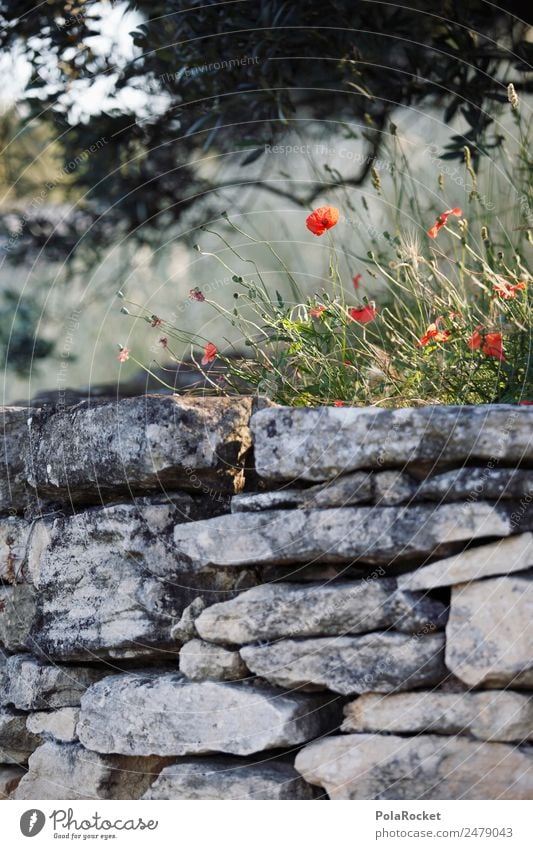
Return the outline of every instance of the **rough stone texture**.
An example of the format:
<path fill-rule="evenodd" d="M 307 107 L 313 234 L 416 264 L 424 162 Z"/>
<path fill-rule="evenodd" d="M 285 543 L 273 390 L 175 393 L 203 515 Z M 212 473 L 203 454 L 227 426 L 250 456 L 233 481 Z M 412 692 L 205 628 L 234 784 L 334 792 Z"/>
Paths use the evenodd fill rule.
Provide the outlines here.
<path fill-rule="evenodd" d="M 317 510 L 269 511 L 258 513 L 236 513 L 190 524 L 177 525 L 173 534 L 177 550 L 192 562 L 202 566 L 236 566 L 295 563 L 317 560 L 324 562 L 343 562 L 357 558 L 373 564 L 388 563 L 394 560 L 400 561 L 430 553 L 452 554 L 456 543 L 489 536 L 509 536 L 515 529 L 511 517 L 512 505 L 496 506 L 483 502 L 436 506 L 423 504 L 410 507 L 359 507 Z M 525 523 L 533 521 L 533 509 L 525 517 Z"/>
<path fill-rule="evenodd" d="M 0 518 L 0 580 L 9 584 L 26 581 L 27 576 L 26 564 L 31 527 L 30 522 L 12 516 L 8 518 Z"/>
<path fill-rule="evenodd" d="M 26 726 L 26 716 L 11 709 L 1 708 L 0 713 L 0 763 L 10 763 L 21 764 L 26 762 L 29 756 L 42 742 L 40 737 L 30 732 Z"/>
<path fill-rule="evenodd" d="M 65 707 L 52 711 L 40 711 L 29 714 L 26 721 L 26 725 L 29 731 L 46 738 L 50 737 L 59 742 L 72 742 L 77 741 L 77 736 L 76 727 L 79 717 L 79 708 Z"/>
<path fill-rule="evenodd" d="M 412 572 L 399 576 L 397 585 L 404 590 L 420 590 L 450 585 L 494 575 L 511 573 L 521 571 L 533 566 L 533 534 L 528 533 L 511 538 L 500 540 L 494 543 L 475 547 Z"/>
<path fill-rule="evenodd" d="M 454 587 L 452 591 L 450 616 L 446 629 L 446 664 L 455 675 L 471 687 L 504 687 L 525 688 L 533 686 L 533 660 L 531 656 L 531 647 L 533 643 L 533 581 L 530 575 L 495 578 Z"/>
<path fill-rule="evenodd" d="M 500 743 L 477 742 L 462 738 L 419 735 L 411 738 L 369 734 L 356 734 L 331 737 L 307 746 L 297 755 L 295 765 L 298 770 L 309 783 L 324 787 L 332 799 L 461 800 L 488 799 L 531 799 L 533 795 L 533 757 L 529 748 L 522 749 Z"/>
<path fill-rule="evenodd" d="M 195 622 L 198 617 L 205 607 L 205 600 L 201 597 L 196 597 L 184 610 L 179 620 L 171 629 L 171 637 L 178 642 L 183 643 L 196 638 L 198 634 L 196 630 Z"/>
<path fill-rule="evenodd" d="M 416 490 L 416 484 L 410 476 L 402 472 L 397 471 L 390 471 L 376 472 L 372 474 L 373 492 L 373 502 L 381 506 L 389 506 L 398 505 L 410 501 L 413 497 Z"/>
<path fill-rule="evenodd" d="M 31 432 L 28 480 L 40 497 L 88 503 L 94 503 L 115 494 L 177 488 L 198 491 L 235 492 L 242 486 L 244 457 L 251 444 L 249 422 L 252 406 L 252 398 L 230 398 L 147 395 L 118 401 L 83 402 L 69 409 L 36 417 Z"/>
<path fill-rule="evenodd" d="M 36 611 L 36 600 L 33 587 L 25 584 L 19 584 L 14 586 L 0 586 L 0 644 L 9 651 L 26 651 L 31 647 L 30 634 Z"/>
<path fill-rule="evenodd" d="M 49 741 L 40 746 L 30 757 L 28 771 L 11 797 L 18 800 L 47 799 L 53 800 L 62 799 L 139 799 L 154 780 L 162 768 L 168 764 L 168 760 L 157 758 L 127 758 L 119 756 L 102 756 L 86 750 L 79 744 L 57 743 Z"/>
<path fill-rule="evenodd" d="M 232 497 L 231 508 L 232 513 L 245 512 L 255 512 L 263 510 L 285 508 L 319 508 L 342 507 L 363 503 L 376 503 L 382 506 L 396 505 L 410 499 L 416 489 L 416 484 L 409 476 L 397 471 L 386 471 L 377 473 L 357 472 L 341 476 L 335 480 L 304 489 L 286 488 L 278 491 L 239 494 Z"/>
<path fill-rule="evenodd" d="M 231 513 L 278 509 L 344 507 L 356 504 L 373 503 L 383 507 L 423 501 L 452 502 L 471 499 L 497 501 L 502 498 L 518 500 L 533 493 L 533 485 L 531 473 L 529 469 L 488 467 L 477 468 L 468 466 L 437 474 L 418 482 L 409 475 L 399 470 L 356 472 L 341 475 L 332 481 L 305 488 L 286 487 L 278 490 L 237 494 L 231 500 Z"/>
<path fill-rule="evenodd" d="M 271 748 L 295 746 L 338 726 L 338 714 L 334 698 L 289 694 L 264 686 L 210 681 L 192 684 L 178 674 L 149 675 L 127 674 L 112 677 L 94 686 L 84 694 L 78 730 L 79 739 L 87 748 L 98 752 L 137 755 L 153 754 L 175 756 L 216 752 L 241 755 L 248 755 Z"/>
<path fill-rule="evenodd" d="M 237 650 L 232 651 L 199 639 L 193 639 L 181 647 L 179 658 L 179 669 L 189 680 L 204 680 L 210 678 L 225 681 L 235 681 L 248 677 L 249 673 Z"/>
<path fill-rule="evenodd" d="M 9 799 L 16 788 L 21 779 L 25 774 L 25 769 L 14 765 L 0 765 L 0 800 Z"/>
<path fill-rule="evenodd" d="M 429 478 L 421 482 L 415 494 L 416 499 L 440 501 L 455 501 L 474 497 L 480 499 L 497 500 L 501 498 L 520 500 L 524 496 L 529 495 L 533 489 L 532 472 L 527 469 L 496 467 L 486 466 L 482 468 L 466 467 L 455 469 Z"/>
<path fill-rule="evenodd" d="M 407 464 L 431 468 L 477 460 L 504 459 L 507 464 L 533 459 L 533 413 L 529 408 L 507 405 L 481 405 L 477 407 L 436 406 L 423 408 L 381 409 L 373 407 L 361 408 L 268 408 L 255 413 L 251 421 L 256 468 L 260 476 L 272 480 L 297 480 L 320 481 L 361 469 L 403 468 Z"/>
<path fill-rule="evenodd" d="M 428 732 L 443 734 L 468 734 L 479 740 L 510 742 L 519 742 L 533 739 L 533 697 L 510 691 L 500 691 L 460 693 L 428 691 L 424 692 L 402 693 L 382 696 L 372 693 L 363 695 L 345 707 L 345 718 L 341 730 L 351 732 L 421 733 Z"/>
<path fill-rule="evenodd" d="M 241 649 L 241 655 L 250 670 L 270 682 L 285 688 L 300 688 L 304 690 L 328 689 L 344 695 L 356 694 L 371 691 L 383 693 L 431 685 L 441 682 L 447 673 L 444 664 L 444 635 L 440 634 L 409 636 L 391 633 L 374 633 L 365 636 L 309 639 L 305 640 L 282 640 L 267 646 L 247 646 Z"/>
<path fill-rule="evenodd" d="M 196 630 L 205 640 L 241 645 L 258 640 L 267 640 L 285 637 L 307 637 L 355 634 L 392 627 L 399 631 L 412 633 L 432 622 L 437 627 L 444 624 L 445 607 L 440 603 L 424 597 L 398 591 L 395 579 L 380 579 L 371 581 L 336 581 L 329 584 L 315 584 L 277 583 L 255 587 L 227 602 L 211 605 L 202 612 L 196 621 Z"/>
<path fill-rule="evenodd" d="M 158 654 L 163 649 L 166 660 L 177 648 L 170 629 L 191 601 L 202 594 L 209 602 L 227 600 L 237 589 L 258 583 L 253 570 L 200 568 L 184 560 L 173 544 L 172 534 L 175 524 L 206 514 L 211 508 L 211 499 L 201 499 L 197 503 L 189 494 L 183 493 L 160 503 L 156 499 L 89 509 L 72 517 L 56 519 L 50 532 L 50 541 L 41 557 L 39 572 L 35 579 L 40 601 L 41 615 L 32 633 L 35 643 L 46 656 L 63 660 L 93 660 L 97 657 L 126 658 Z"/>
<path fill-rule="evenodd" d="M 1 407 L 0 412 L 0 419 L 2 430 L 2 448 L 0 464 L 0 513 L 16 510 L 22 512 L 34 499 L 26 484 L 24 459 L 29 445 L 29 436 L 33 417 L 39 413 L 37 409 L 22 407 Z"/>
<path fill-rule="evenodd" d="M 314 798 L 314 791 L 301 777 L 290 764 L 266 761 L 260 763 L 234 758 L 190 758 L 164 768 L 154 783 L 144 795 L 142 799 L 179 800 L 187 799 L 206 800 L 307 800 Z"/>
<path fill-rule="evenodd" d="M 72 666 L 60 666 L 47 664 L 29 655 L 14 655 L 0 662 L 0 706 L 12 706 L 21 710 L 44 710 L 68 706 L 79 706 L 81 695 L 86 688 L 103 678 L 110 671 L 105 668 L 88 668 Z"/>

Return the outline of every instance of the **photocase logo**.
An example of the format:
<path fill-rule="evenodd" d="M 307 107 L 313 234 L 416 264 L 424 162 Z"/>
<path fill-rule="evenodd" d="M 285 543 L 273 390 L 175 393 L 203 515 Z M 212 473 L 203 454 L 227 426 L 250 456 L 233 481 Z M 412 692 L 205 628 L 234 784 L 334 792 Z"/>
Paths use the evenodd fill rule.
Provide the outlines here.
<path fill-rule="evenodd" d="M 45 815 L 41 810 L 35 809 L 31 809 L 24 812 L 20 819 L 20 829 L 23 835 L 27 837 L 33 837 L 40 833 L 44 826 L 46 819 Z"/>

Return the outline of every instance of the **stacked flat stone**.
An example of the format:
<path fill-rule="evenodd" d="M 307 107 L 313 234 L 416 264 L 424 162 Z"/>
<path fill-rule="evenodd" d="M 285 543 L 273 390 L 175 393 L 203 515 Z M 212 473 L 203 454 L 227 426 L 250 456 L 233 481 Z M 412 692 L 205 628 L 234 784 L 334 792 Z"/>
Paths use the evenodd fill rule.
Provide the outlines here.
<path fill-rule="evenodd" d="M 259 799 L 532 798 L 533 664 L 531 657 L 533 598 L 533 409 L 513 406 L 446 407 L 400 410 L 344 408 L 291 409 L 255 404 L 250 399 L 146 397 L 59 409 L 5 409 L 5 476 L 0 486 L 0 693 L 0 796 L 21 799 Z"/>

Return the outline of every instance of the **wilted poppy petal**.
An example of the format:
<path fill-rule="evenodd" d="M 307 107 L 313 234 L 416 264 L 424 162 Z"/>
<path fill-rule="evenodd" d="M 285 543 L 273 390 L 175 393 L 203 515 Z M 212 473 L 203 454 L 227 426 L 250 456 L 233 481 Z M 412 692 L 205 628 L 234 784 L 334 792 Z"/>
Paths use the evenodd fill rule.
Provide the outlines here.
<path fill-rule="evenodd" d="M 217 355 L 218 351 L 217 347 L 213 343 L 208 343 L 204 349 L 204 355 L 201 360 L 201 365 L 207 365 L 214 361 Z"/>

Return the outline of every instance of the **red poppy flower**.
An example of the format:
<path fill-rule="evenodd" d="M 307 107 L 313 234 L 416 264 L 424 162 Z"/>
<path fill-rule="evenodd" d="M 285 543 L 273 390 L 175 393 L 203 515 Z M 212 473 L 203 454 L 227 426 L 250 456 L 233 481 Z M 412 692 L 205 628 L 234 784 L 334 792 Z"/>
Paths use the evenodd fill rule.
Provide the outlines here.
<path fill-rule="evenodd" d="M 189 291 L 189 297 L 194 300 L 201 302 L 205 301 L 205 297 L 201 291 L 197 286 Z"/>
<path fill-rule="evenodd" d="M 336 207 L 327 206 L 315 209 L 306 219 L 306 226 L 313 234 L 318 236 L 322 235 L 325 231 L 330 229 L 337 224 L 339 217 L 339 211 Z"/>
<path fill-rule="evenodd" d="M 319 305 L 318 307 L 310 309 L 310 315 L 311 317 L 320 318 L 322 314 L 326 309 L 326 307 L 322 305 Z"/>
<path fill-rule="evenodd" d="M 217 347 L 211 343 L 207 343 L 204 349 L 204 355 L 201 360 L 201 365 L 207 365 L 214 361 L 216 358 L 218 351 Z"/>
<path fill-rule="evenodd" d="M 155 315 L 151 315 L 151 327 L 156 327 L 161 326 L 162 322 L 162 319 Z"/>
<path fill-rule="evenodd" d="M 333 406 L 337 407 L 341 407 L 345 406 L 345 402 L 344 402 L 341 400 L 336 400 L 333 402 Z"/>
<path fill-rule="evenodd" d="M 435 322 L 429 325 L 424 336 L 419 341 L 419 346 L 425 347 L 431 340 L 438 342 L 445 342 L 450 337 L 451 333 L 449 330 L 438 330 L 438 326 L 443 320 L 443 316 L 439 316 L 435 321 Z"/>
<path fill-rule="evenodd" d="M 510 284 L 500 278 L 494 285 L 493 288 L 497 295 L 506 300 L 516 298 L 516 291 L 523 290 L 527 287 L 523 281 L 516 284 Z"/>
<path fill-rule="evenodd" d="M 352 278 L 352 282 L 355 289 L 358 289 L 359 287 L 360 282 L 362 278 L 362 273 L 358 273 Z"/>
<path fill-rule="evenodd" d="M 452 215 L 458 217 L 462 216 L 462 210 L 457 207 L 450 210 L 443 212 L 438 218 L 434 225 L 429 229 L 428 234 L 431 238 L 435 238 L 442 227 L 446 225 L 449 216 Z"/>
<path fill-rule="evenodd" d="M 356 321 L 360 323 L 365 324 L 374 320 L 377 314 L 377 309 L 371 305 L 366 305 L 356 309 L 355 308 L 348 310 L 348 315 L 351 320 Z"/>
<path fill-rule="evenodd" d="M 481 328 L 480 324 L 473 333 L 470 339 L 467 343 L 469 348 L 473 350 L 481 349 L 484 354 L 495 357 L 501 361 L 505 361 L 505 357 L 503 349 L 502 338 L 502 334 L 497 332 L 487 333 L 484 332 L 480 333 Z"/>

